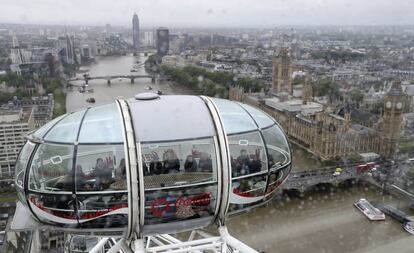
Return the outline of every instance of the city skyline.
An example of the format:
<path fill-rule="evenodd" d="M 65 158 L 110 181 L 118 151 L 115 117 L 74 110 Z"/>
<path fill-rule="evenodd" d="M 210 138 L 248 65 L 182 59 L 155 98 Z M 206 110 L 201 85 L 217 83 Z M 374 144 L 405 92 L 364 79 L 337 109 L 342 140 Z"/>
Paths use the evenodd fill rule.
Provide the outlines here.
<path fill-rule="evenodd" d="M 124 16 L 130 16 L 135 12 L 140 14 L 140 22 L 143 27 L 167 26 L 172 27 L 270 27 L 280 25 L 408 25 L 413 23 L 414 19 L 410 13 L 414 8 L 414 3 L 402 0 L 390 1 L 382 0 L 373 2 L 368 0 L 357 1 L 353 0 L 349 1 L 341 0 L 332 1 L 324 0 L 313 1 L 295 0 L 291 1 L 279 0 L 274 1 L 268 0 L 257 2 L 249 0 L 240 0 L 199 2 L 179 0 L 172 3 L 165 0 L 138 3 L 128 0 L 122 1 L 118 3 L 111 0 L 95 1 L 91 0 L 83 1 L 57 1 L 45 0 L 33 2 L 26 0 L 13 1 L 9 0 L 3 0 L 0 12 L 0 23 L 75 25 L 104 25 L 108 23 L 118 26 L 131 26 L 130 21 Z M 55 6 L 53 12 L 49 11 L 51 5 Z"/>

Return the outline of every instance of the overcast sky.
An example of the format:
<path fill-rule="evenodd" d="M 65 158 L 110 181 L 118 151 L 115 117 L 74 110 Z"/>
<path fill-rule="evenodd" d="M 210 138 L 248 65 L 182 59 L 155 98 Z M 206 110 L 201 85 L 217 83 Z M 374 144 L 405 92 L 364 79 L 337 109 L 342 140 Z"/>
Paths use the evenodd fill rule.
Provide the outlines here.
<path fill-rule="evenodd" d="M 106 24 L 131 26 L 131 20 L 134 12 L 138 12 L 141 26 L 146 27 L 162 26 L 177 27 L 271 27 L 279 25 L 395 25 L 403 24 L 408 25 L 414 24 L 414 0 L 0 0 L 0 23 L 19 23 L 77 25 L 81 24 L 88 25 L 102 25 Z"/>

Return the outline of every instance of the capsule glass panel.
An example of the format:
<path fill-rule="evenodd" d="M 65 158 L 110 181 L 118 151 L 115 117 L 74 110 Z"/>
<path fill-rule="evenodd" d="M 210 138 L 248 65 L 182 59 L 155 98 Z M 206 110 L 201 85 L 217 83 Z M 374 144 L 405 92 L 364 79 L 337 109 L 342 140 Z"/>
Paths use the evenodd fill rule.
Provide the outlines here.
<path fill-rule="evenodd" d="M 50 141 L 62 143 L 72 143 L 76 140 L 78 133 L 81 121 L 85 112 L 84 110 L 70 114 L 57 123 L 45 136 L 44 138 L 46 141 Z"/>
<path fill-rule="evenodd" d="M 230 199 L 229 212 L 232 213 L 236 212 L 240 210 L 244 210 L 250 207 L 255 206 L 261 204 L 266 198 L 265 192 L 266 190 L 267 173 L 265 174 L 239 178 L 232 180 L 232 187 L 230 195 Z"/>
<path fill-rule="evenodd" d="M 88 110 L 83 120 L 78 141 L 80 143 L 119 143 L 123 142 L 122 129 L 120 117 L 118 109 L 116 104 L 110 104 L 92 108 Z"/>
<path fill-rule="evenodd" d="M 275 124 L 273 120 L 271 118 L 261 111 L 251 106 L 245 104 L 239 103 L 252 117 L 257 124 L 260 128 L 265 128 L 273 125 L 274 124 Z"/>
<path fill-rule="evenodd" d="M 263 135 L 266 141 L 266 145 L 268 152 L 269 170 L 270 170 L 268 186 L 268 192 L 275 190 L 287 177 L 290 172 L 291 166 L 291 155 L 289 146 L 286 138 L 284 134 L 278 126 L 274 125 L 273 127 L 263 130 Z"/>
<path fill-rule="evenodd" d="M 123 145 L 79 145 L 77 149 L 75 172 L 75 188 L 77 195 L 77 207 L 80 228 L 126 228 L 128 221 L 128 196 L 126 178 L 126 171 Z"/>
<path fill-rule="evenodd" d="M 289 170 L 288 164 L 290 164 L 290 152 L 285 135 L 278 127 L 272 118 L 254 107 L 240 103 L 214 98 L 213 101 L 216 105 L 223 120 L 224 128 L 228 138 L 231 164 L 232 186 L 229 209 L 230 214 L 246 210 L 264 203 L 271 198 L 275 190 L 280 184 Z M 270 182 L 272 187 L 267 187 Z"/>
<path fill-rule="evenodd" d="M 167 223 L 209 217 L 213 216 L 216 208 L 217 188 L 217 184 L 204 184 L 200 185 L 170 189 L 166 188 L 165 189 L 151 190 L 146 191 L 145 198 L 145 225 L 153 225 L 163 223 Z"/>
<path fill-rule="evenodd" d="M 81 228 L 125 228 L 128 223 L 128 193 L 126 192 L 109 193 L 105 194 L 104 192 L 99 194 L 78 194 L 77 197 L 79 223 Z"/>
<path fill-rule="evenodd" d="M 195 184 L 205 182 L 217 181 L 217 172 L 216 155 L 213 138 L 206 138 L 197 140 L 157 143 L 151 143 L 143 144 L 141 149 L 143 168 L 145 177 L 144 180 L 146 189 L 169 187 L 176 187 L 182 185 Z"/>
<path fill-rule="evenodd" d="M 45 143 L 39 146 L 32 160 L 29 173 L 29 180 L 28 182 L 29 190 L 33 191 L 50 193 L 48 192 L 67 192 L 71 193 L 73 190 L 72 170 L 73 158 L 73 146 L 50 144 Z"/>
<path fill-rule="evenodd" d="M 217 189 L 217 165 L 214 138 L 203 138 L 189 141 L 181 141 L 157 143 L 146 143 L 141 146 L 145 188 L 145 224 L 150 225 L 212 216 L 216 207 Z"/>
<path fill-rule="evenodd" d="M 23 189 L 23 187 L 25 172 L 26 167 L 29 161 L 29 158 L 35 146 L 34 144 L 30 142 L 26 142 L 21 150 L 15 166 L 15 183 L 18 188 Z"/>
<path fill-rule="evenodd" d="M 40 139 L 44 137 L 44 136 L 48 131 L 52 127 L 58 122 L 62 119 L 68 115 L 66 114 L 64 114 L 50 121 L 37 130 L 33 134 L 33 136 Z"/>
<path fill-rule="evenodd" d="M 266 146 L 269 154 L 268 155 L 270 170 L 278 169 L 278 168 L 286 165 L 290 163 L 291 159 L 289 146 L 286 138 L 284 134 L 276 124 L 273 127 L 263 130 L 263 136 L 266 141 Z"/>
<path fill-rule="evenodd" d="M 234 178 L 262 172 L 267 172 L 267 161 L 263 141 L 259 132 L 255 131 L 250 133 L 240 134 L 228 136 L 228 140 L 229 144 L 231 160 L 232 176 Z"/>
<path fill-rule="evenodd" d="M 77 227 L 77 219 L 75 211 L 76 199 L 70 194 L 61 193 L 57 194 L 29 192 L 28 199 L 29 204 L 36 217 L 42 221 L 47 223 L 58 224 L 65 227 Z"/>
<path fill-rule="evenodd" d="M 21 150 L 15 166 L 15 185 L 17 189 L 17 193 L 19 198 L 22 203 L 26 204 L 26 200 L 24 196 L 24 180 L 26 168 L 28 164 L 30 156 L 33 151 L 36 145 L 30 142 L 26 142 Z"/>
<path fill-rule="evenodd" d="M 98 191 L 104 193 L 107 191 L 121 191 L 126 190 L 126 171 L 123 145 L 79 145 L 77 151 L 75 171 L 75 182 L 76 192 L 94 192 Z"/>
<path fill-rule="evenodd" d="M 76 204 L 72 194 L 73 188 L 73 175 L 72 171 L 73 157 L 73 146 L 49 144 L 45 143 L 39 145 L 33 158 L 29 170 L 29 177 L 28 181 L 29 195 L 28 200 L 30 206 L 37 218 L 48 223 L 58 223 L 67 226 L 75 226 L 77 222 L 76 218 L 75 207 Z"/>
<path fill-rule="evenodd" d="M 222 99 L 212 98 L 217 107 L 224 122 L 224 127 L 227 134 L 239 133 L 244 132 L 256 130 L 257 128 L 254 121 L 244 109 L 237 103 Z"/>

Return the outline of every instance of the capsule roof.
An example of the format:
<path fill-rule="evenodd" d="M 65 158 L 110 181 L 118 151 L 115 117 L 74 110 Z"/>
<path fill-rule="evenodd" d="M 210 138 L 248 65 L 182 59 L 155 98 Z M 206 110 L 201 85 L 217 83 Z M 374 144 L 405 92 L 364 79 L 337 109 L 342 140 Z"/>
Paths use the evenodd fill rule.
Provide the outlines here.
<path fill-rule="evenodd" d="M 201 138 L 215 136 L 215 131 L 210 112 L 201 97 L 181 95 L 179 96 L 157 96 L 141 99 L 134 98 L 127 100 L 131 113 L 136 139 L 142 142 L 164 141 Z M 60 116 L 33 133 L 32 138 L 39 139 L 49 142 L 71 144 L 77 143 L 81 144 L 122 143 L 123 139 L 120 113 L 115 102 L 111 104 L 102 105 Z M 265 128 L 276 124 L 273 120 L 262 112 L 248 105 L 217 98 L 212 98 L 223 121 L 226 134 L 232 134 L 253 131 L 259 128 Z"/>

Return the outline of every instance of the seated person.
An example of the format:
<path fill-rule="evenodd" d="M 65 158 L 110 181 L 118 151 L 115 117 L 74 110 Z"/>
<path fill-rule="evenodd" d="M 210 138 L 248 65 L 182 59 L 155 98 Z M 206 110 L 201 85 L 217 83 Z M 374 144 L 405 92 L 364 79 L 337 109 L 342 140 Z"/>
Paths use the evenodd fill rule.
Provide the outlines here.
<path fill-rule="evenodd" d="M 162 164 L 159 160 L 159 156 L 158 156 L 157 152 L 153 151 L 149 152 L 151 153 L 147 153 L 142 156 L 143 158 L 143 170 L 144 176 L 154 175 L 158 175 L 162 173 L 163 168 Z"/>
<path fill-rule="evenodd" d="M 179 172 L 180 167 L 180 163 L 175 153 L 172 149 L 169 149 L 165 151 L 163 157 L 164 162 L 163 163 L 163 169 L 162 174 L 175 173 Z"/>
<path fill-rule="evenodd" d="M 249 158 L 246 150 L 245 149 L 241 149 L 243 150 L 240 150 L 240 155 L 236 160 L 236 174 L 239 175 L 245 175 L 250 174 L 249 162 Z"/>
<path fill-rule="evenodd" d="M 199 167 L 202 172 L 212 172 L 212 161 L 208 154 L 204 152 L 200 155 Z"/>
<path fill-rule="evenodd" d="M 77 190 L 88 190 L 91 188 L 89 184 L 87 184 L 86 176 L 85 173 L 84 173 L 81 165 L 77 165 L 75 171 L 75 185 Z"/>
<path fill-rule="evenodd" d="M 163 171 L 163 166 L 161 162 L 157 159 L 154 158 L 149 164 L 149 170 L 146 163 L 143 163 L 143 166 L 144 176 L 155 175 L 160 175 Z"/>
<path fill-rule="evenodd" d="M 109 188 L 109 185 L 115 181 L 112 177 L 112 172 L 110 168 L 108 168 L 107 164 L 105 164 L 102 158 L 98 158 L 94 169 L 93 174 L 95 178 L 94 190 L 103 190 Z"/>
<path fill-rule="evenodd" d="M 250 169 L 250 173 L 256 173 L 261 171 L 262 165 L 260 158 L 256 155 L 255 154 L 249 162 L 248 165 Z"/>
<path fill-rule="evenodd" d="M 126 180 L 126 169 L 125 160 L 126 159 L 122 158 L 118 167 L 116 171 L 116 180 L 122 181 L 120 180 Z"/>
<path fill-rule="evenodd" d="M 197 170 L 197 162 L 194 160 L 193 155 L 188 155 L 185 162 L 184 167 L 185 172 L 196 172 Z"/>
<path fill-rule="evenodd" d="M 231 165 L 232 177 L 236 177 L 238 175 L 237 170 L 237 163 L 235 159 L 231 156 Z"/>

